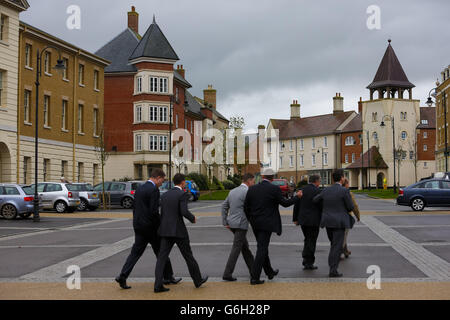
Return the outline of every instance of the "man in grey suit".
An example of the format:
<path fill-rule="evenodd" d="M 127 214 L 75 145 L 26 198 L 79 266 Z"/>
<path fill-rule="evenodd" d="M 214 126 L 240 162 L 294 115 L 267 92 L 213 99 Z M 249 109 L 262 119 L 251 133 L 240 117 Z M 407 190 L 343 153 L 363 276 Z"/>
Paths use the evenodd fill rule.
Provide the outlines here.
<path fill-rule="evenodd" d="M 250 271 L 254 261 L 254 258 L 249 248 L 249 245 L 246 236 L 249 224 L 244 211 L 244 203 L 248 189 L 250 186 L 254 185 L 255 177 L 251 174 L 248 173 L 243 176 L 242 183 L 239 187 L 233 189 L 228 196 L 222 205 L 222 213 L 223 225 L 232 231 L 234 235 L 233 245 L 229 256 L 223 276 L 223 280 L 228 281 L 236 281 L 237 279 L 232 276 L 239 254 L 242 252 L 245 262 L 249 270 Z"/>
<path fill-rule="evenodd" d="M 328 237 L 331 243 L 331 246 L 328 259 L 330 270 L 329 277 L 342 277 L 342 273 L 339 273 L 338 268 L 341 252 L 342 254 L 344 237 L 346 228 L 351 228 L 349 211 L 353 211 L 354 207 L 351 196 L 348 189 L 343 187 L 342 183 L 344 180 L 344 173 L 342 169 L 338 169 L 333 172 L 333 185 L 324 189 L 321 193 L 314 197 L 314 203 L 322 203 L 322 209 L 321 228 L 326 227 Z"/>

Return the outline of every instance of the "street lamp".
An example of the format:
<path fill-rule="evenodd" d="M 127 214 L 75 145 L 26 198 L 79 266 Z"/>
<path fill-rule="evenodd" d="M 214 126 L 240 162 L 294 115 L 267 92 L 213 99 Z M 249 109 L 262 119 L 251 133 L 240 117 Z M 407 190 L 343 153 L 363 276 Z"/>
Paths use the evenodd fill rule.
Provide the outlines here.
<path fill-rule="evenodd" d="M 169 120 L 169 166 L 168 171 L 169 181 L 169 185 L 171 184 L 172 178 L 172 153 L 172 125 L 173 111 L 174 95 L 170 95 L 170 101 Z"/>
<path fill-rule="evenodd" d="M 38 184 L 38 132 L 39 122 L 38 120 L 39 112 L 38 108 L 39 104 L 39 90 L 40 82 L 39 80 L 42 75 L 42 68 L 41 64 L 42 60 L 42 54 L 48 49 L 52 48 L 58 51 L 59 57 L 56 65 L 54 69 L 62 73 L 66 68 L 65 64 L 61 57 L 61 50 L 55 46 L 49 45 L 40 52 L 38 48 L 37 53 L 36 79 L 35 83 L 36 87 L 36 96 L 35 119 L 35 178 L 34 199 L 33 204 L 34 202 L 33 222 L 40 222 L 39 207 Z"/>
<path fill-rule="evenodd" d="M 448 172 L 448 145 L 447 124 L 447 117 L 446 100 L 446 96 L 445 92 L 443 92 L 442 97 L 442 104 L 444 111 L 444 130 L 445 148 L 444 152 L 445 166 L 445 172 Z M 430 107 L 433 105 L 433 101 L 431 97 L 431 96 L 436 97 L 437 95 L 437 87 L 431 89 L 428 96 L 426 104 Z M 435 91 L 432 93 L 430 92 Z"/>
<path fill-rule="evenodd" d="M 396 175 L 395 160 L 396 156 L 395 158 L 396 151 L 395 153 L 395 128 L 394 117 L 392 116 L 386 115 L 384 116 L 383 117 L 380 125 L 383 129 L 385 126 L 384 120 L 385 118 L 389 121 L 391 121 L 392 130 L 393 138 L 393 160 L 394 178 L 394 184 L 393 188 L 395 194 L 397 190 L 396 179 Z"/>

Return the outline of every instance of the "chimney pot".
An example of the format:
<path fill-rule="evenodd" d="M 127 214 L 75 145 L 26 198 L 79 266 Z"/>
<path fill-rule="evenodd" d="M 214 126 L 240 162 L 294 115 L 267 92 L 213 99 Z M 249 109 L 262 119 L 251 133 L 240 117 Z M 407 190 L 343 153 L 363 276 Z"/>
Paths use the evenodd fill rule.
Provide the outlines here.
<path fill-rule="evenodd" d="M 135 32 L 137 34 L 139 34 L 139 14 L 135 11 L 135 7 L 133 5 L 130 12 L 128 12 L 128 28 L 129 28 Z"/>

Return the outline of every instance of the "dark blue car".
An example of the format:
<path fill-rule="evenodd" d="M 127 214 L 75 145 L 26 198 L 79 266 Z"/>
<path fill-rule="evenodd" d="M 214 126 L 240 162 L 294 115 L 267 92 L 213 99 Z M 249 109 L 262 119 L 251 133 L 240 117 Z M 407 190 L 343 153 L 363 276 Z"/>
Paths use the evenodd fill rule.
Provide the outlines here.
<path fill-rule="evenodd" d="M 421 211 L 426 207 L 450 207 L 450 180 L 448 179 L 434 178 L 421 181 L 399 190 L 399 195 L 397 198 L 397 205 L 411 206 L 414 211 Z"/>

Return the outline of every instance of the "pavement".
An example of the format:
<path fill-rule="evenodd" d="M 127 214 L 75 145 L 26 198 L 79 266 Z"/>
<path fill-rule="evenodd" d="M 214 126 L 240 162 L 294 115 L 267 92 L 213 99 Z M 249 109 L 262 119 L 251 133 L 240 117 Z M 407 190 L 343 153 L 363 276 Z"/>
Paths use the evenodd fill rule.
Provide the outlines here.
<path fill-rule="evenodd" d="M 329 245 L 325 230 L 321 229 L 317 245 L 316 260 L 319 269 L 314 271 L 303 271 L 301 267 L 302 234 L 300 228 L 293 225 L 291 221 L 292 208 L 281 208 L 283 233 L 280 237 L 273 235 L 269 251 L 272 265 L 280 270 L 280 275 L 260 286 L 250 286 L 249 273 L 241 256 L 238 261 L 234 274 L 239 280 L 233 283 L 224 283 L 221 278 L 232 243 L 232 234 L 221 225 L 220 211 L 221 201 L 201 201 L 190 204 L 191 211 L 199 218 L 197 224 L 187 223 L 194 255 L 204 275 L 209 275 L 210 279 L 201 289 L 195 289 L 188 272 L 185 262 L 176 248 L 170 253 L 175 275 L 183 278 L 182 284 L 170 287 L 171 291 L 161 294 L 153 294 L 154 267 L 156 259 L 151 249 L 147 250 L 135 267 L 128 282 L 134 288 L 122 291 L 112 280 L 120 271 L 133 243 L 133 234 L 130 210 L 116 209 L 105 211 L 67 214 L 43 213 L 41 222 L 35 224 L 31 219 L 8 221 L 0 218 L 0 299 L 176 299 L 342 299 L 450 299 L 450 211 L 444 208 L 427 209 L 419 214 L 409 208 L 396 206 L 393 200 L 379 200 L 357 195 L 357 200 L 362 211 L 362 218 L 349 233 L 348 244 L 352 253 L 349 259 L 342 261 L 339 268 L 345 277 L 338 279 L 329 279 L 327 261 Z M 74 265 L 80 268 L 81 290 L 69 290 L 66 283 L 71 274 L 67 268 Z M 368 282 L 373 284 L 372 267 L 379 268 L 381 280 L 379 289 L 368 289 Z M 253 234 L 250 230 L 248 236 L 252 252 L 256 252 L 256 242 Z"/>

